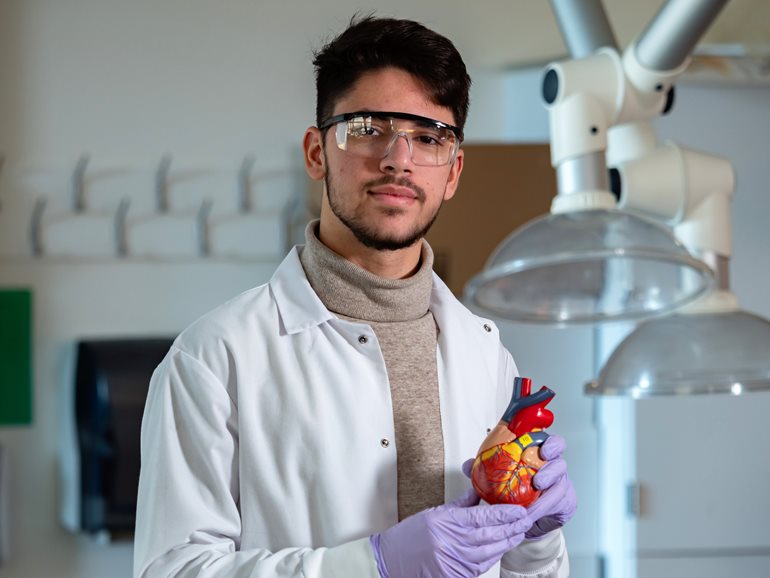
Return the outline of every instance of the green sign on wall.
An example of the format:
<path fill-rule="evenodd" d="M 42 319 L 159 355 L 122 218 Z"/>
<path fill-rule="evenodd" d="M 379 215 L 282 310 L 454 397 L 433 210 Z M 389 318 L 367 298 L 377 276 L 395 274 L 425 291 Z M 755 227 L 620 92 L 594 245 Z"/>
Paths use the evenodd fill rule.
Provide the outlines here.
<path fill-rule="evenodd" d="M 30 424 L 32 420 L 32 296 L 30 290 L 0 289 L 0 425 L 13 425 Z"/>

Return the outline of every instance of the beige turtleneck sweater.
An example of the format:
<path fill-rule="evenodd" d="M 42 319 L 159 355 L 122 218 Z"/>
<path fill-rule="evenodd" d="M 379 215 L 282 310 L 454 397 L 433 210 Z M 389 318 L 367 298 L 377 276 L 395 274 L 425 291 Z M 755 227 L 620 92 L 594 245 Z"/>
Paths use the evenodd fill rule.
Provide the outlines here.
<path fill-rule="evenodd" d="M 394 280 L 378 277 L 338 255 L 321 243 L 317 237 L 318 221 L 313 221 L 306 228 L 306 244 L 301 252 L 300 259 L 310 284 L 326 307 L 341 318 L 363 322 L 371 326 L 379 342 L 389 378 L 393 409 L 397 457 L 398 503 L 399 519 L 444 502 L 444 451 L 439 401 L 436 353 L 437 343 L 437 326 L 429 308 L 432 289 L 433 254 L 427 242 L 423 241 L 420 269 L 408 279 Z"/>

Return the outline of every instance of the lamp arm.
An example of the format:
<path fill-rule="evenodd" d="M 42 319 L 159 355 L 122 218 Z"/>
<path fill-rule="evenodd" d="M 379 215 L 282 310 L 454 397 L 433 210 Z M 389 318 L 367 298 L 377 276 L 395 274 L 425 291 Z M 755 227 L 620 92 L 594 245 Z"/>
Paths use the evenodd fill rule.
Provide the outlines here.
<path fill-rule="evenodd" d="M 728 0 L 669 0 L 661 8 L 645 29 L 623 52 L 623 65 L 628 85 L 634 89 L 628 91 L 628 97 L 620 116 L 622 122 L 653 118 L 663 98 L 663 112 L 669 112 L 673 102 L 673 87 L 675 80 L 689 67 L 691 51 L 717 16 Z"/>
<path fill-rule="evenodd" d="M 674 81 L 686 68 L 689 63 L 687 55 L 727 0 L 669 0 L 634 43 L 620 56 L 605 13 L 599 0 L 588 0 L 580 5 L 581 14 L 576 14 L 576 3 L 563 0 L 551 0 L 564 37 L 574 56 L 603 45 L 589 56 L 550 64 L 546 69 L 543 81 L 543 98 L 549 111 L 551 142 L 551 162 L 557 173 L 558 194 L 552 203 L 552 212 L 585 209 L 607 209 L 615 207 L 615 200 L 610 191 L 610 182 L 604 174 L 610 129 L 619 125 L 647 120 L 667 111 L 672 103 Z M 649 141 L 643 148 L 651 148 Z"/>
<path fill-rule="evenodd" d="M 543 97 L 549 112 L 551 151 L 551 162 L 557 173 L 558 193 L 553 202 L 552 212 L 597 208 L 606 209 L 614 208 L 615 200 L 609 191 L 605 157 L 608 130 L 615 120 L 624 82 L 621 58 L 614 49 L 604 48 L 586 58 L 553 63 L 547 68 L 543 81 Z"/>
<path fill-rule="evenodd" d="M 686 63 L 692 50 L 729 0 L 669 0 L 661 8 L 638 38 L 633 44 L 636 58 L 644 68 L 659 71 L 677 70 Z"/>
<path fill-rule="evenodd" d="M 691 51 L 719 13 L 728 0 L 668 0 L 649 23 L 636 42 L 637 58 L 645 68 L 661 71 L 678 69 L 688 58 Z M 577 59 L 589 56 L 602 47 L 619 48 L 601 0 L 551 0 L 551 5 L 563 38 L 572 58 Z"/>
<path fill-rule="evenodd" d="M 607 156 L 612 190 L 618 199 L 620 208 L 642 212 L 666 221 L 675 228 L 675 234 L 691 251 L 701 256 L 729 257 L 731 253 L 730 232 L 730 202 L 735 186 L 734 168 L 726 159 L 682 148 L 673 143 L 657 144 L 649 119 L 653 118 L 665 95 L 663 112 L 667 112 L 672 105 L 673 83 L 688 66 L 690 52 L 724 6 L 728 0 L 669 0 L 662 7 L 646 28 L 624 52 L 622 59 L 627 85 L 617 123 L 609 130 Z"/>
<path fill-rule="evenodd" d="M 607 151 L 611 188 L 618 201 L 618 209 L 644 214 L 666 222 L 674 228 L 674 235 L 689 251 L 708 265 L 714 273 L 716 290 L 682 309 L 682 313 L 723 313 L 739 310 L 738 301 L 730 290 L 729 275 L 729 262 L 732 251 L 731 232 L 731 202 L 735 189 L 735 173 L 732 164 L 726 159 L 681 147 L 671 141 L 658 145 L 650 121 L 640 121 L 613 127 L 610 132 Z"/>
<path fill-rule="evenodd" d="M 551 6 L 557 21 L 559 29 L 572 58 L 577 59 L 589 56 L 601 48 L 608 47 L 617 49 L 618 45 L 612 30 L 601 0 L 583 0 L 579 2 L 572 0 L 551 0 Z"/>

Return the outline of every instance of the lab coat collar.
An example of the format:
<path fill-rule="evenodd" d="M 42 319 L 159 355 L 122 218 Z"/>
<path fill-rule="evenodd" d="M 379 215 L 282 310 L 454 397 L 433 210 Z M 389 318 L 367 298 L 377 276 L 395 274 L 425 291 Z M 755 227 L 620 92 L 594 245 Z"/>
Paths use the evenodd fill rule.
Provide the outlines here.
<path fill-rule="evenodd" d="M 471 323 L 477 326 L 479 330 L 491 337 L 499 340 L 499 331 L 495 323 L 488 319 L 478 316 L 465 307 L 444 282 L 434 273 L 430 307 L 440 331 L 456 327 L 460 331 L 464 323 Z"/>
<path fill-rule="evenodd" d="M 333 314 L 326 308 L 312 288 L 301 265 L 298 249 L 302 246 L 295 246 L 275 271 L 269 283 L 270 289 L 274 296 L 284 328 L 287 334 L 294 334 L 323 323 L 335 318 Z"/>
<path fill-rule="evenodd" d="M 272 292 L 276 301 L 283 325 L 287 334 L 294 334 L 337 318 L 324 305 L 312 288 L 302 267 L 299 256 L 300 246 L 295 246 L 275 271 L 269 283 Z M 439 277 L 434 272 L 430 308 L 433 313 L 440 331 L 454 314 L 467 315 L 474 318 L 480 327 L 484 321 L 474 316 L 463 307 Z"/>

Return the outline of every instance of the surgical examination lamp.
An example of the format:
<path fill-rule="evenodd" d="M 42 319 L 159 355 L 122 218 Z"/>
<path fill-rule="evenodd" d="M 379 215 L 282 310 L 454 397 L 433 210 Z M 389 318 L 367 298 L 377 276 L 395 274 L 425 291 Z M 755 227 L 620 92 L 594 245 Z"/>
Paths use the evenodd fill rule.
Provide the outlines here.
<path fill-rule="evenodd" d="M 730 254 L 730 200 L 734 187 L 733 167 L 723 159 L 684 149 L 672 143 L 658 144 L 648 121 L 672 108 L 674 82 L 688 66 L 690 52 L 727 0 L 669 0 L 636 40 L 620 55 L 600 1 L 551 0 L 573 59 L 549 65 L 544 76 L 543 94 L 550 116 L 552 165 L 556 168 L 558 191 L 549 213 L 515 230 L 492 254 L 484 270 L 469 282 L 465 294 L 472 307 L 492 316 L 523 322 L 566 324 L 655 318 L 640 325 L 614 352 L 596 380 L 586 387 L 587 393 L 643 395 L 728 391 L 734 393 L 770 387 L 770 323 L 740 310 L 729 288 L 727 273 Z"/>

